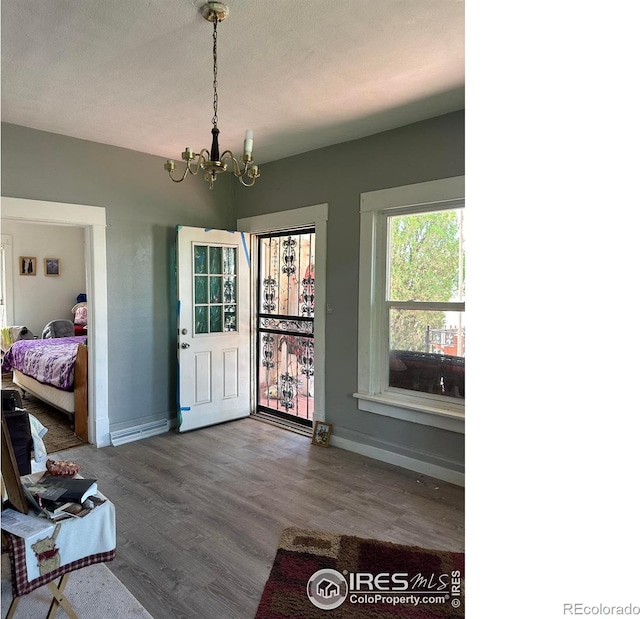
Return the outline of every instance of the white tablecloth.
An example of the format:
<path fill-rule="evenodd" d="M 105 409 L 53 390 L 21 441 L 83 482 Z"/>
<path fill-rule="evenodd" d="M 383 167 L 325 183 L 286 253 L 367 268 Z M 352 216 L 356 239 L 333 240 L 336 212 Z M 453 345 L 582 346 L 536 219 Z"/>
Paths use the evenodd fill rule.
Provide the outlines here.
<path fill-rule="evenodd" d="M 15 552 L 14 578 L 18 580 L 20 590 L 38 578 L 65 572 L 65 565 L 71 570 L 78 569 L 78 563 L 93 557 L 102 557 L 115 550 L 116 542 L 115 506 L 108 500 L 81 518 L 70 518 L 56 523 L 30 513 L 26 515 L 20 514 L 23 526 L 10 526 L 9 511 L 5 517 L 3 512 L 3 529 L 13 535 L 15 543 L 12 547 L 17 547 L 20 537 L 24 542 L 24 558 L 19 552 Z M 99 559 L 87 561 L 88 565 Z"/>

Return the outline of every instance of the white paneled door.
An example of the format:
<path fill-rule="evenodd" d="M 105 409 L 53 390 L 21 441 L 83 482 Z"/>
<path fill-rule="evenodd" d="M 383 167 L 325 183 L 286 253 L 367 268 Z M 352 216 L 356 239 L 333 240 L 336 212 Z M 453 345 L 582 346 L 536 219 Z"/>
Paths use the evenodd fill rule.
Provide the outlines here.
<path fill-rule="evenodd" d="M 178 321 L 178 364 L 179 368 L 178 393 L 178 431 L 182 432 L 247 416 L 250 412 L 250 273 L 248 240 L 242 232 L 227 231 L 179 226 L 177 233 Z"/>

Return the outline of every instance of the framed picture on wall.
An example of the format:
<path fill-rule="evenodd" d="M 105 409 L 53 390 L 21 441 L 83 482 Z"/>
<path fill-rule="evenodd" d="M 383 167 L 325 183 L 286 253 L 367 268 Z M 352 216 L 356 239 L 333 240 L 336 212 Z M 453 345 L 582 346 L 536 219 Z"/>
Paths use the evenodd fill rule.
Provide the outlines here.
<path fill-rule="evenodd" d="M 19 269 L 20 275 L 27 276 L 35 276 L 37 269 L 37 261 L 36 257 L 30 256 L 21 256 L 19 260 Z"/>
<path fill-rule="evenodd" d="M 60 260 L 57 258 L 45 258 L 45 276 L 60 276 Z"/>

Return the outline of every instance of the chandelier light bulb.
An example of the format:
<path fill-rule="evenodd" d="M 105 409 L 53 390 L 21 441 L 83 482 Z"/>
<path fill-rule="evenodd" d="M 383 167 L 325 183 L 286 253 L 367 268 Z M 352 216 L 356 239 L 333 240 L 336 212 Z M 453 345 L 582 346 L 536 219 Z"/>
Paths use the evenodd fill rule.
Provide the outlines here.
<path fill-rule="evenodd" d="M 244 142 L 244 153 L 246 158 L 248 156 L 250 161 L 253 148 L 253 130 L 246 130 Z"/>

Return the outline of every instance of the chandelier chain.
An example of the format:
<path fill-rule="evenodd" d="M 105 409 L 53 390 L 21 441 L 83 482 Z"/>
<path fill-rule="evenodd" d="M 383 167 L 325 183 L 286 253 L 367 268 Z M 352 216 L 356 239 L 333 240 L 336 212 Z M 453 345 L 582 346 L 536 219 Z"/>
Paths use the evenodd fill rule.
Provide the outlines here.
<path fill-rule="evenodd" d="M 218 19 L 214 19 L 213 24 L 214 25 L 213 32 L 213 110 L 214 114 L 211 121 L 214 126 L 217 126 L 218 116 L 217 110 L 218 106 L 217 79 L 217 29 Z"/>

